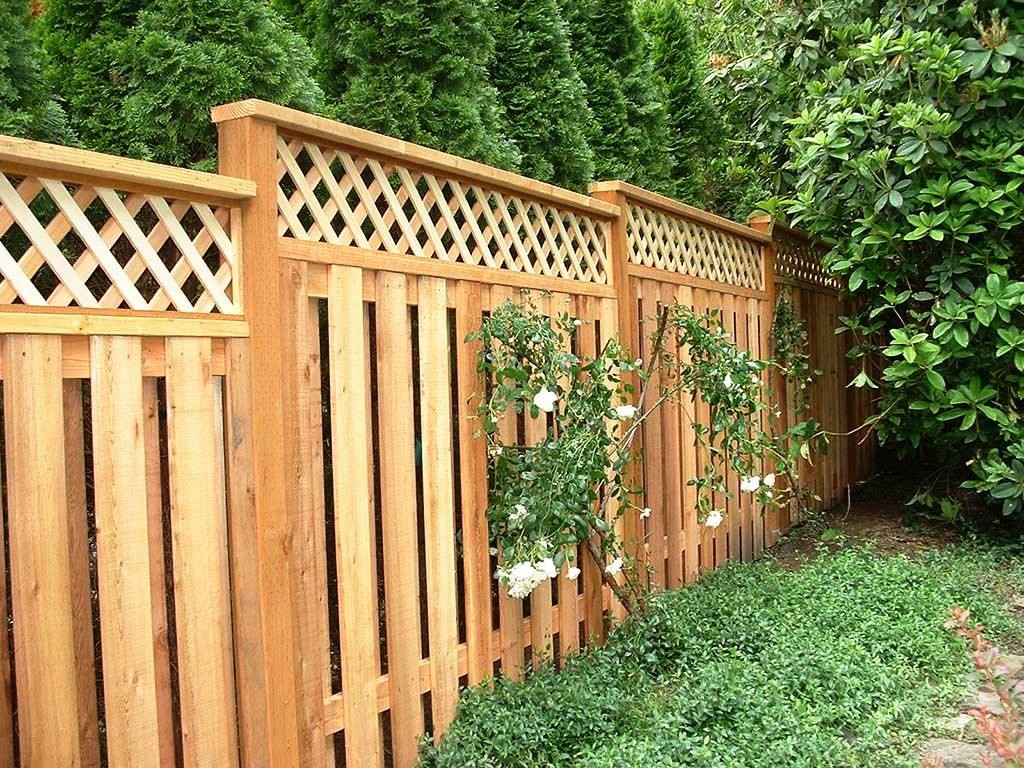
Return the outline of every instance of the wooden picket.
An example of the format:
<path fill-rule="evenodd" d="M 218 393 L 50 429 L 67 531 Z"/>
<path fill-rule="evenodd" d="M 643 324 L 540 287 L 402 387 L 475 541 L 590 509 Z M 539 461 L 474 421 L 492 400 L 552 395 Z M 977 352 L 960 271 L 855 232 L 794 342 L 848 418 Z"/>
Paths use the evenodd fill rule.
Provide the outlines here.
<path fill-rule="evenodd" d="M 0 612 L 12 632 L 0 631 L 0 766 L 226 766 L 411 768 L 425 730 L 439 739 L 456 714 L 459 691 L 498 673 L 513 678 L 549 657 L 559 662 L 603 637 L 623 611 L 602 583 L 601 565 L 582 555 L 577 581 L 563 571 L 525 601 L 510 599 L 496 583 L 488 533 L 488 456 L 473 413 L 482 389 L 471 332 L 502 302 L 532 300 L 546 313 L 580 319 L 573 348 L 589 356 L 615 336 L 644 358 L 658 307 L 675 302 L 718 314 L 741 348 L 767 356 L 774 299 L 785 291 L 808 323 L 813 364 L 824 372 L 811 389 L 811 414 L 833 432 L 847 432 L 871 414 L 871 397 L 847 389 L 846 339 L 832 334 L 846 306 L 816 244 L 800 233 L 762 220 L 744 226 L 620 182 L 603 182 L 584 195 L 293 110 L 249 100 L 216 108 L 222 174 L 211 175 L 0 136 L 0 385 L 3 391 L 0 508 Z M 651 515 L 626 514 L 619 527 L 656 589 L 680 587 L 727 560 L 752 560 L 796 520 L 791 510 L 759 510 L 730 471 L 726 521 L 716 530 L 698 523 L 692 477 L 705 459 L 693 451 L 694 422 L 707 421 L 708 407 L 698 399 L 669 405 L 642 430 L 643 461 L 633 468 Z M 858 438 L 834 438 L 830 453 L 802 466 L 806 485 L 825 507 L 843 502 L 847 486 L 875 471 L 875 446 Z M 506 438 L 534 444 L 545 436 L 546 420 L 508 417 L 499 427 Z"/>

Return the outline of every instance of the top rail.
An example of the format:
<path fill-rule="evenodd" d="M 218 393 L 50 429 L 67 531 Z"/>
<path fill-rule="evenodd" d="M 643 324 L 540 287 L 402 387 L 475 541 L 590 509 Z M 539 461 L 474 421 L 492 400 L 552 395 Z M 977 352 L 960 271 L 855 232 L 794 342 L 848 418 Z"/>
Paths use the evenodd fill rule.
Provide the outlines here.
<path fill-rule="evenodd" d="M 0 134 L 0 167 L 34 171 L 43 174 L 50 173 L 60 176 L 89 177 L 90 181 L 107 182 L 109 186 L 121 186 L 127 184 L 163 194 L 173 192 L 188 196 L 212 197 L 227 201 L 241 201 L 256 196 L 256 185 L 249 180 L 163 165 L 155 163 L 8 136 Z"/>
<path fill-rule="evenodd" d="M 477 162 L 304 112 L 258 100 L 252 99 L 214 107 L 210 112 L 215 123 L 248 117 L 256 117 L 272 122 L 285 132 L 326 141 L 359 151 L 386 157 L 390 159 L 495 187 L 583 212 L 596 217 L 611 219 L 620 214 L 617 206 L 566 189 Z"/>
<path fill-rule="evenodd" d="M 729 219 L 623 181 L 611 180 L 593 183 L 589 187 L 590 193 L 603 192 L 622 192 L 626 197 L 649 207 L 657 208 L 676 217 L 688 219 L 707 226 L 732 233 L 756 242 L 765 243 L 771 242 L 771 237 L 767 234 Z"/>

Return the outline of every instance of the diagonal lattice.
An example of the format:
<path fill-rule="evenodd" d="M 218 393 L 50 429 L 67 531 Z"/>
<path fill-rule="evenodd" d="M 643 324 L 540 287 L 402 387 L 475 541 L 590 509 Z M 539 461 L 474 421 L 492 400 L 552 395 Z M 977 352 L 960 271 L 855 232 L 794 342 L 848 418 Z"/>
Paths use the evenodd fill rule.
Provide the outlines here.
<path fill-rule="evenodd" d="M 604 284 L 608 282 L 607 223 L 555 205 L 410 168 L 306 142 L 278 138 L 278 185 L 279 235 L 456 263 Z"/>
<path fill-rule="evenodd" d="M 828 249 L 796 232 L 777 226 L 773 232 L 773 239 L 776 247 L 775 268 L 777 277 L 782 280 L 791 280 L 822 288 L 839 291 L 842 283 L 823 266 L 823 258 Z"/>
<path fill-rule="evenodd" d="M 71 185 L 55 179 L 0 173 L 0 304 L 217 313 L 238 313 L 233 281 L 237 256 L 230 233 L 232 208 L 84 184 Z"/>
<path fill-rule="evenodd" d="M 708 227 L 698 222 L 650 208 L 632 204 L 627 209 L 627 241 L 631 263 L 746 288 L 763 289 L 763 258 L 760 244 L 731 233 Z"/>

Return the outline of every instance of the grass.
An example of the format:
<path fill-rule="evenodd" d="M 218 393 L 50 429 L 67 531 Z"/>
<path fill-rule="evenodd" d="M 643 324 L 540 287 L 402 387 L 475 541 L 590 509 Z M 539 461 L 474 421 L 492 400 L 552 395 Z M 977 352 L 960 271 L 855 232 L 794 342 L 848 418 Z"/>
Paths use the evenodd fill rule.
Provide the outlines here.
<path fill-rule="evenodd" d="M 994 586 L 1018 589 L 1024 581 L 1024 568 L 1005 552 L 969 545 L 953 550 L 925 552 L 913 558 L 880 555 L 867 546 L 821 556 L 797 570 L 784 570 L 767 563 L 729 566 L 707 577 L 700 585 L 662 595 L 651 615 L 614 632 L 608 646 L 575 659 L 567 671 L 540 670 L 521 683 L 506 682 L 465 692 L 456 720 L 439 749 L 424 745 L 423 768 L 811 768 L 920 765 L 912 747 L 934 714 L 955 704 L 968 663 L 966 649 L 942 625 L 953 605 L 967 606 L 996 639 L 1020 638 L 1022 628 Z"/>

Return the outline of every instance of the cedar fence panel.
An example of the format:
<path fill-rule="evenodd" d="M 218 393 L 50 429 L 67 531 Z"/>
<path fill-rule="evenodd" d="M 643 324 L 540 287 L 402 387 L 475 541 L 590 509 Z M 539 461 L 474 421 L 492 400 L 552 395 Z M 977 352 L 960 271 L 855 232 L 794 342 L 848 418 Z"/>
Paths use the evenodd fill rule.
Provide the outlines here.
<path fill-rule="evenodd" d="M 832 430 L 845 431 L 870 414 L 871 400 L 846 388 L 845 338 L 832 335 L 843 301 L 820 268 L 818 247 L 793 230 L 741 225 L 619 182 L 597 184 L 590 197 L 296 111 L 252 101 L 216 107 L 222 175 L 204 174 L 0 136 L 0 385 L 3 395 L 0 584 L 0 766 L 412 766 L 421 733 L 441 734 L 454 717 L 460 688 L 570 654 L 604 638 L 609 618 L 622 615 L 587 557 L 577 582 L 561 576 L 524 602 L 508 599 L 495 584 L 487 530 L 487 454 L 471 414 L 479 391 L 475 345 L 464 340 L 497 305 L 529 296 L 546 312 L 583 319 L 573 345 L 586 355 L 617 335 L 643 357 L 657 306 L 675 301 L 717 311 L 740 347 L 765 356 L 775 292 L 789 291 L 809 325 L 814 365 L 824 371 L 811 392 L 812 414 Z M 627 515 L 622 525 L 657 588 L 674 588 L 731 559 L 754 558 L 792 524 L 788 513 L 765 515 L 742 495 L 726 501 L 727 523 L 712 531 L 695 520 L 693 420 L 708 419 L 700 401 L 669 406 L 643 430 L 643 461 L 636 468 L 652 516 Z M 874 471 L 874 446 L 851 438 L 805 468 L 807 482 L 825 506 L 842 501 L 846 486 Z M 546 424 L 528 417 L 503 423 L 504 436 L 528 443 L 543 439 Z"/>

